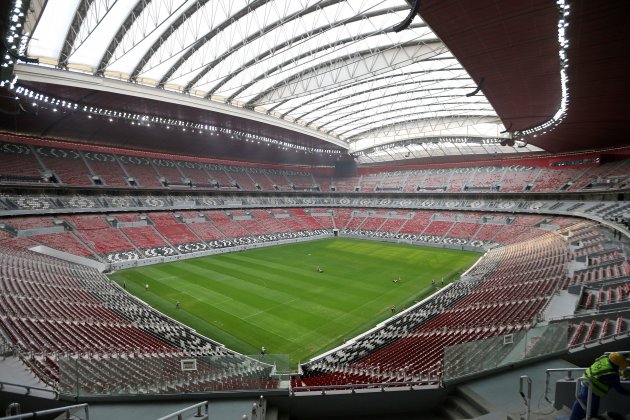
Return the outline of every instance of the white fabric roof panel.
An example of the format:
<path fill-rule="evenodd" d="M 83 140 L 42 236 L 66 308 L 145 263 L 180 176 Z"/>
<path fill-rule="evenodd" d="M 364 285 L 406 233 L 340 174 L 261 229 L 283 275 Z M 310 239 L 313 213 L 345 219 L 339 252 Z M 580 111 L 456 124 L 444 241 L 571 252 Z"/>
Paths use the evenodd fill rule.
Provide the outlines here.
<path fill-rule="evenodd" d="M 410 5 L 404 0 L 48 0 L 38 16 L 30 16 L 37 22 L 26 53 L 46 65 L 56 65 L 69 70 L 135 82 L 244 107 L 303 125 L 346 141 L 350 150 L 355 151 L 418 136 L 448 135 L 453 136 L 486 136 L 493 139 L 508 137 L 498 117 L 482 93 L 466 97 L 477 85 L 432 31 L 417 16 L 409 28 L 397 33 L 391 29 L 408 15 Z M 458 122 L 445 129 L 445 121 Z"/>

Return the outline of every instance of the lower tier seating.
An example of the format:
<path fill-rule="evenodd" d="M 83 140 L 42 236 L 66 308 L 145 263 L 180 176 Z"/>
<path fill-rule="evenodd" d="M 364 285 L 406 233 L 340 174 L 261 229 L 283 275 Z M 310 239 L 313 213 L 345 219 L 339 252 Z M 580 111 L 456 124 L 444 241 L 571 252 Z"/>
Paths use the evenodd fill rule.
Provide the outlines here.
<path fill-rule="evenodd" d="M 133 298 L 103 275 L 92 269 L 42 255 L 14 246 L 16 242 L 10 239 L 0 242 L 0 339 L 10 342 L 24 364 L 28 367 L 43 381 L 61 393 L 73 395 L 79 382 L 81 394 L 124 393 L 135 394 L 150 391 L 156 393 L 180 393 L 214 389 L 218 390 L 275 388 L 278 384 L 269 376 L 272 366 L 260 363 L 232 352 L 163 315 Z M 183 373 L 179 365 L 181 358 L 198 358 L 197 371 Z"/>

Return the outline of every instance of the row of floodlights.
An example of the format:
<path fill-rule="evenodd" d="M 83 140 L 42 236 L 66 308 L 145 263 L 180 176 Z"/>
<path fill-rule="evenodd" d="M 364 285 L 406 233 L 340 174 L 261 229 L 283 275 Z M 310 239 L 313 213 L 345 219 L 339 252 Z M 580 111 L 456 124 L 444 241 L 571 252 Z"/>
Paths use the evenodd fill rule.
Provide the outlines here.
<path fill-rule="evenodd" d="M 21 32 L 25 15 L 23 9 L 28 6 L 21 0 L 14 0 L 13 4 L 10 10 L 7 35 L 5 39 L 5 43 L 7 50 L 3 57 L 0 65 L 3 70 L 6 70 L 6 76 L 0 82 L 0 87 L 8 86 L 13 87 L 17 79 L 10 69 L 12 69 L 15 63 L 16 58 L 24 54 L 27 37 L 21 37 Z"/>
<path fill-rule="evenodd" d="M 80 111 L 88 113 L 87 117 L 92 119 L 93 115 L 108 119 L 111 123 L 115 119 L 131 120 L 132 125 L 151 127 L 151 124 L 159 125 L 169 130 L 173 128 L 180 129 L 184 132 L 189 130 L 194 133 L 196 129 L 201 134 L 217 135 L 223 134 L 232 139 L 270 146 L 275 146 L 284 150 L 292 150 L 299 152 L 337 155 L 341 154 L 341 150 L 337 149 L 317 148 L 292 143 L 248 132 L 188 121 L 120 111 L 93 106 L 83 105 L 73 102 L 51 97 L 24 87 L 20 86 L 15 89 L 17 94 L 31 101 L 34 107 L 40 102 L 51 105 L 53 113 L 61 110 Z"/>
<path fill-rule="evenodd" d="M 568 21 L 568 17 L 570 13 L 570 6 L 566 0 L 557 0 L 557 4 L 559 12 L 558 33 L 560 67 L 561 97 L 560 107 L 551 119 L 540 125 L 520 131 L 514 132 L 515 136 L 530 136 L 537 137 L 538 134 L 544 134 L 555 129 L 565 118 L 569 103 L 568 78 L 567 71 L 569 64 L 567 51 L 569 46 L 569 42 L 566 33 L 566 29 L 569 25 Z M 518 139 L 523 141 L 523 138 Z"/>

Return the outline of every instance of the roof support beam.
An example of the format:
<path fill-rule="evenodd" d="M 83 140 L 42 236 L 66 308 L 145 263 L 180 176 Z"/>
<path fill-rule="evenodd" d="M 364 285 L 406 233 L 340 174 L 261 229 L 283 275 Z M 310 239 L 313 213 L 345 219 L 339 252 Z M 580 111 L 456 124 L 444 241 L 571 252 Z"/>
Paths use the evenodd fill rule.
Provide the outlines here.
<path fill-rule="evenodd" d="M 373 109 L 372 117 L 364 123 L 361 121 L 367 119 L 363 115 L 350 120 L 340 121 L 344 118 L 351 117 L 355 114 L 351 113 L 318 127 L 320 129 L 338 120 L 339 124 L 325 131 L 329 134 L 340 128 L 347 128 L 347 130 L 336 134 L 340 136 L 347 132 L 354 130 L 353 124 L 359 123 L 360 127 L 365 127 L 367 123 L 372 124 L 382 121 L 386 121 L 392 117 L 384 117 L 389 114 L 414 109 L 418 117 L 423 118 L 423 107 L 435 107 L 435 103 L 431 103 L 419 105 L 413 102 L 415 98 L 404 100 L 400 99 L 388 104 L 379 104 L 368 109 Z M 457 112 L 472 111 L 483 111 L 494 112 L 488 104 L 487 110 L 481 109 L 481 107 L 473 108 L 459 108 L 464 105 L 487 105 L 482 103 L 460 102 L 446 102 L 447 108 L 445 107 L 431 111 L 432 113 L 449 112 L 454 116 L 459 116 Z M 410 101 L 412 104 L 408 106 L 401 106 L 395 107 L 392 105 L 404 104 Z M 454 98 L 451 96 L 444 96 L 450 98 Z M 378 109 L 382 107 L 385 109 Z"/>
<path fill-rule="evenodd" d="M 263 52 L 234 71 L 227 76 L 219 83 L 207 91 L 206 97 L 212 96 L 223 85 L 243 71 L 249 68 L 269 56 L 300 41 L 320 34 L 335 27 L 334 24 L 321 26 L 310 31 L 299 35 L 273 47 L 273 48 Z M 403 9 L 404 8 L 393 8 L 387 10 L 369 13 L 351 18 L 342 22 L 344 24 L 352 23 L 364 19 L 383 15 Z M 187 89 L 189 90 L 208 72 L 218 63 L 212 62 L 194 79 L 188 84 Z M 320 3 L 320 9 L 346 0 L 332 0 L 329 2 Z"/>
<path fill-rule="evenodd" d="M 396 119 L 400 120 L 390 124 L 392 126 L 399 124 L 405 124 L 409 125 L 416 120 L 420 124 L 436 126 L 443 123 L 444 119 L 448 119 L 455 121 L 458 119 L 466 120 L 474 114 L 464 114 L 464 112 L 476 113 L 474 117 L 481 117 L 482 110 L 471 108 L 461 109 L 461 114 L 448 114 L 446 115 L 429 117 L 425 116 L 424 117 L 416 112 L 409 112 L 402 114 L 397 113 L 393 116 L 391 115 L 375 120 L 370 120 L 370 123 L 360 127 L 364 128 L 363 132 L 371 131 L 371 128 L 378 124 Z M 353 131 L 357 131 L 357 127 L 352 127 L 340 133 L 337 133 L 338 136 L 342 136 L 346 133 Z M 400 111 L 407 111 L 415 109 L 415 106 L 402 108 Z M 354 138 L 356 136 L 360 136 L 362 132 L 353 135 L 350 139 Z M 492 116 L 491 111 L 490 111 L 484 116 L 487 117 Z M 384 128 L 388 126 L 380 126 Z"/>
<path fill-rule="evenodd" d="M 147 51 L 131 73 L 130 78 L 132 81 L 137 79 L 140 73 L 151 58 L 160 48 L 165 41 L 183 25 L 186 21 L 188 19 L 206 4 L 210 0 L 198 0 L 186 10 L 169 26 Z M 195 41 L 199 43 L 199 40 Z"/>
<path fill-rule="evenodd" d="M 379 62 L 388 71 L 405 66 L 423 59 L 427 59 L 446 51 L 446 47 L 437 39 L 423 41 L 422 47 L 418 49 L 418 42 L 409 42 L 402 44 L 396 44 L 382 45 L 375 49 L 356 52 L 318 64 L 294 74 L 259 93 L 246 103 L 245 107 L 252 108 L 258 105 L 260 100 L 270 94 L 270 101 L 295 96 L 298 86 L 305 91 L 304 81 L 308 79 L 310 92 L 323 88 L 317 81 L 318 76 L 325 74 L 330 75 L 333 70 L 338 70 L 345 67 L 351 68 L 351 74 L 344 74 L 348 80 L 364 77 L 373 77 L 384 71 L 372 68 Z M 231 100 L 258 81 L 290 63 L 284 62 L 263 74 L 257 77 L 237 91 L 228 99 Z M 318 51 L 323 51 L 333 47 L 328 45 L 301 55 L 297 59 L 309 56 Z M 355 40 L 347 37 L 339 43 L 349 43 Z M 381 35 L 383 31 L 371 33 L 370 36 Z M 366 67 L 374 70 L 361 73 Z M 358 62 L 363 62 L 366 66 L 356 66 Z M 332 77 L 335 83 L 341 82 L 338 78 Z M 406 54 L 397 54 L 407 49 Z M 309 83 L 314 83 L 312 90 Z"/>
<path fill-rule="evenodd" d="M 336 89 L 332 89 L 291 108 L 283 113 L 281 116 L 282 119 L 299 108 L 310 104 L 341 91 L 347 89 L 365 84 L 377 82 L 380 80 L 393 79 L 399 77 L 413 77 L 417 75 L 430 74 L 433 70 L 422 70 L 420 71 L 412 71 L 408 73 L 404 73 L 391 75 L 391 74 L 376 77 L 369 79 L 359 80 L 359 81 Z M 299 115 L 294 119 L 298 120 L 302 119 L 309 114 L 324 108 L 352 95 L 346 95 L 341 98 L 333 99 L 309 111 Z M 450 71 L 463 70 L 459 65 L 455 68 L 449 69 Z M 282 101 L 271 109 L 274 109 L 288 101 Z M 359 94 L 370 89 L 365 89 L 356 93 Z"/>
<path fill-rule="evenodd" d="M 346 0 L 326 0 L 311 6 L 266 26 L 266 27 L 241 41 L 232 48 L 230 48 L 224 53 L 208 64 L 186 85 L 184 91 L 187 92 L 203 77 L 218 64 L 222 62 L 229 56 L 255 40 L 265 35 L 271 31 L 280 27 L 288 22 L 292 21 L 312 12 L 341 2 Z M 191 50 L 178 60 L 161 80 L 159 84 L 165 84 L 178 68 L 183 65 L 188 58 L 195 52 Z"/>
<path fill-rule="evenodd" d="M 76 11 L 72 22 L 69 28 L 59 57 L 58 64 L 59 68 L 67 69 L 69 58 L 77 36 L 81 27 L 81 25 L 87 14 L 92 4 L 96 0 L 82 0 Z"/>
<path fill-rule="evenodd" d="M 409 85 L 418 86 L 419 82 L 415 81 L 411 81 L 390 85 L 386 85 L 376 88 L 347 95 L 335 101 L 326 104 L 320 108 L 326 108 L 329 112 L 321 115 L 314 119 L 309 121 L 307 125 L 312 124 L 318 120 L 334 114 L 339 117 L 326 122 L 325 126 L 346 116 L 344 115 L 339 115 L 339 112 L 358 104 L 354 103 L 341 106 L 337 108 L 332 108 L 333 104 L 367 92 L 374 93 L 384 89 L 390 89 L 393 87 L 399 87 Z M 378 97 L 380 99 L 402 95 L 415 94 L 431 93 L 431 98 L 438 98 L 453 97 L 453 95 L 446 95 L 448 94 L 439 95 L 440 93 L 444 93 L 454 89 L 459 89 L 460 87 L 442 87 L 438 88 L 424 88 L 414 89 L 402 92 L 398 92 Z M 459 77 L 451 79 L 443 79 L 446 80 L 456 80 L 469 81 L 469 78 Z M 430 83 L 444 81 L 442 80 L 437 80 L 435 81 L 427 81 Z M 374 107 L 370 108 L 362 108 L 365 109 L 373 109 Z M 382 103 L 377 106 L 383 105 Z"/>
<path fill-rule="evenodd" d="M 122 24 L 114 37 L 104 52 L 97 68 L 96 75 L 103 75 L 110 60 L 116 49 L 136 20 L 140 16 L 147 6 L 152 0 L 140 0 L 132 10 Z"/>
<path fill-rule="evenodd" d="M 415 116 L 415 118 L 410 118 L 407 120 L 399 121 L 389 124 L 383 125 L 379 125 L 375 128 L 365 130 L 352 136 L 347 139 L 349 144 L 370 136 L 376 138 L 382 138 L 394 131 L 395 132 L 409 131 L 409 127 L 404 127 L 405 124 L 409 125 L 414 124 L 413 128 L 417 128 L 421 124 L 437 127 L 439 125 L 446 125 L 459 127 L 463 127 L 483 122 L 488 123 L 495 123 L 500 126 L 501 122 L 497 116 L 480 114 L 476 115 L 452 115 L 435 118 L 417 118 L 417 114 L 407 114 L 410 116 Z M 387 143 L 396 143 L 399 141 L 391 141 Z M 432 135 L 428 137 L 436 137 Z"/>
<path fill-rule="evenodd" d="M 402 80 L 408 80 L 412 77 L 419 75 L 429 74 L 434 70 L 424 70 L 420 71 L 414 71 L 400 74 L 379 76 L 374 78 L 361 80 L 351 84 L 327 91 L 311 99 L 293 107 L 282 114 L 280 118 L 283 118 L 301 107 L 317 102 L 326 97 L 346 89 L 359 86 L 363 84 L 373 83 L 381 80 L 392 79 L 403 76 L 407 78 Z M 296 117 L 296 121 L 302 119 L 307 115 L 311 113 L 324 108 L 351 96 L 363 93 L 370 89 L 363 89 L 352 94 L 346 95 L 340 98 L 332 99 L 313 109 L 303 113 Z M 462 71 L 463 69 L 459 65 L 455 68 L 449 68 L 448 71 Z M 272 109 L 274 109 L 288 101 L 281 102 Z M 400 83 L 392 85 L 395 86 L 400 85 Z M 412 82 L 403 82 L 407 84 Z"/>

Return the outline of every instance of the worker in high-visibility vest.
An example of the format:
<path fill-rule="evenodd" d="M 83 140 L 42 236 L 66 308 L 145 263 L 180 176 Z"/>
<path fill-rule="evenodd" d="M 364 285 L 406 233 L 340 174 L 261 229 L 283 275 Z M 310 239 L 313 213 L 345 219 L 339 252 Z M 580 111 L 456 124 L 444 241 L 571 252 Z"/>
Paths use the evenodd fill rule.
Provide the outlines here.
<path fill-rule="evenodd" d="M 600 398 L 606 394 L 611 387 L 623 395 L 630 395 L 630 391 L 623 388 L 620 383 L 620 375 L 623 375 L 630 364 L 627 358 L 622 353 L 614 352 L 607 355 L 600 356 L 584 373 L 583 378 L 589 379 L 583 382 L 579 391 L 578 398 L 574 403 L 570 420 L 580 420 L 586 417 L 586 413 L 580 401 L 586 406 L 589 388 L 592 390 L 591 408 L 591 417 L 597 415 L 599 408 Z"/>

